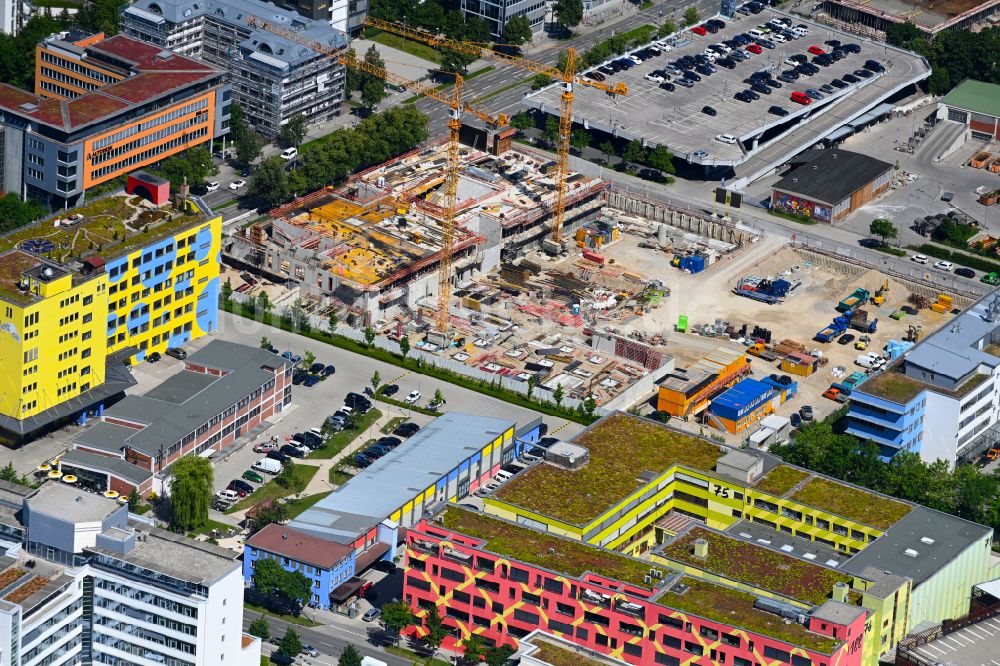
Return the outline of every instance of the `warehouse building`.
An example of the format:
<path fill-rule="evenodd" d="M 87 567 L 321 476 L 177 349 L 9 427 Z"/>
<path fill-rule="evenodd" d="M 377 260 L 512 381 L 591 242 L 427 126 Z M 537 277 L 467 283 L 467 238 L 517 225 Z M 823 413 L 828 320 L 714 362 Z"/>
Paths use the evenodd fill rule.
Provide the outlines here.
<path fill-rule="evenodd" d="M 240 105 L 248 122 L 265 137 L 274 137 L 291 117 L 301 113 L 312 122 L 323 122 L 337 115 L 344 98 L 344 67 L 324 53 L 302 45 L 263 28 L 249 26 L 248 20 L 255 18 L 296 33 L 299 38 L 334 48 L 347 48 L 347 37 L 327 21 L 316 20 L 255 0 L 139 0 L 121 10 L 121 31 L 125 34 L 205 61 L 227 71 L 234 98 Z"/>
<path fill-rule="evenodd" d="M 736 383 L 751 372 L 751 367 L 745 352 L 738 352 L 726 347 L 718 347 L 705 357 L 690 367 L 675 370 L 660 380 L 657 399 L 657 409 L 668 413 L 672 416 L 682 418 L 698 414 L 706 409 L 714 396 Z"/>
<path fill-rule="evenodd" d="M 838 149 L 813 150 L 801 157 L 800 164 L 772 187 L 771 209 L 829 224 L 842 219 L 890 188 L 893 165 L 889 163 L 861 154 Z"/>
<path fill-rule="evenodd" d="M 966 80 L 957 86 L 938 102 L 938 119 L 959 123 L 969 129 L 972 140 L 989 141 L 1000 139 L 1000 85 L 973 80 Z"/>
<path fill-rule="evenodd" d="M 193 147 L 207 144 L 228 134 L 230 87 L 224 80 L 225 72 L 205 63 L 126 36 L 110 37 L 70 31 L 52 36 L 36 47 L 36 91 L 28 92 L 0 82 L 0 128 L 2 151 L 0 190 L 49 203 L 53 208 L 68 208 L 82 203 L 86 190 Z"/>

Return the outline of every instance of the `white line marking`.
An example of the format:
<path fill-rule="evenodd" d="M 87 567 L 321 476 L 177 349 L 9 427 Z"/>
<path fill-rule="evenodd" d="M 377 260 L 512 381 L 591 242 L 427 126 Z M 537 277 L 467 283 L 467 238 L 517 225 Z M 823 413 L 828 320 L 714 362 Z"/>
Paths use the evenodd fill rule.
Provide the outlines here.
<path fill-rule="evenodd" d="M 980 640 L 984 639 L 985 637 L 973 631 L 971 627 L 967 627 L 964 631 L 965 631 L 971 634 Z"/>

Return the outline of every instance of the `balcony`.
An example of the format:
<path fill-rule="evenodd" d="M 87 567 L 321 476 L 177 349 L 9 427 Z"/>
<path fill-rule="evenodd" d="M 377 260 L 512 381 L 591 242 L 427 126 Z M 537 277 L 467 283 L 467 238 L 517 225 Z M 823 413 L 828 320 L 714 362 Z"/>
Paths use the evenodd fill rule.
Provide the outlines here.
<path fill-rule="evenodd" d="M 904 433 L 898 430 L 882 429 L 853 418 L 849 418 L 848 426 L 845 432 L 852 435 L 865 439 L 869 439 L 881 445 L 891 447 L 897 449 L 902 446 L 904 439 Z"/>
<path fill-rule="evenodd" d="M 583 601 L 587 603 L 610 609 L 611 607 L 611 597 L 612 596 L 596 592 L 585 588 L 581 590 L 579 598 Z"/>
<path fill-rule="evenodd" d="M 426 541 L 419 539 L 413 539 L 410 543 L 410 547 L 415 550 L 423 553 L 432 555 L 436 557 L 439 556 L 439 552 L 438 543 Z"/>
<path fill-rule="evenodd" d="M 444 558 L 457 563 L 468 566 L 472 566 L 473 560 L 473 556 L 451 548 L 442 548 L 442 554 Z"/>
<path fill-rule="evenodd" d="M 906 425 L 907 415 L 895 412 L 881 410 L 860 402 L 853 402 L 850 407 L 848 415 L 852 417 L 856 417 L 875 424 L 891 428 L 900 429 Z"/>
<path fill-rule="evenodd" d="M 641 604 L 625 601 L 618 601 L 615 605 L 615 610 L 622 613 L 635 617 L 643 617 L 645 609 Z"/>

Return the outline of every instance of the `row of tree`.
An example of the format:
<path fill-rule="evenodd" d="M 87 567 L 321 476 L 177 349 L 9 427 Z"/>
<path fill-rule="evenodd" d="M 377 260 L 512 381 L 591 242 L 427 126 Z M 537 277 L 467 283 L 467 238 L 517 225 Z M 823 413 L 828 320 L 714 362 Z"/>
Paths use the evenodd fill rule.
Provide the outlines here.
<path fill-rule="evenodd" d="M 1000 52 L 1000 28 L 990 27 L 977 32 L 966 30 L 943 31 L 930 42 L 912 22 L 891 25 L 887 32 L 887 42 L 914 51 L 926 57 L 933 70 L 926 84 L 930 94 L 940 95 L 948 92 L 951 88 L 965 80 L 970 78 L 1000 85 L 1000 62 L 995 55 Z"/>
<path fill-rule="evenodd" d="M 804 426 L 793 442 L 772 446 L 771 451 L 791 463 L 849 482 L 995 528 L 1000 527 L 1000 477 L 992 473 L 985 473 L 973 465 L 958 465 L 952 471 L 944 460 L 925 464 L 915 452 L 899 451 L 888 463 L 881 461 L 879 447 L 871 442 L 861 442 L 854 436 L 840 433 L 829 420 Z"/>

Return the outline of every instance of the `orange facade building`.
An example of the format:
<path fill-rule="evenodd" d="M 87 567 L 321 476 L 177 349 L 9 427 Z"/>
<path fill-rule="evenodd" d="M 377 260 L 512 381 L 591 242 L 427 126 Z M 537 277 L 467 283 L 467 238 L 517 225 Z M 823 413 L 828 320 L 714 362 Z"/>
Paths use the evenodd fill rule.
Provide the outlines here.
<path fill-rule="evenodd" d="M 36 49 L 35 91 L 31 93 L 0 82 L 0 118 L 3 134 L 3 161 L 0 165 L 0 190 L 47 201 L 55 207 L 79 205 L 87 189 L 229 133 L 230 89 L 221 70 L 196 60 L 120 34 L 105 40 L 104 35 L 67 32 L 47 38 Z"/>

